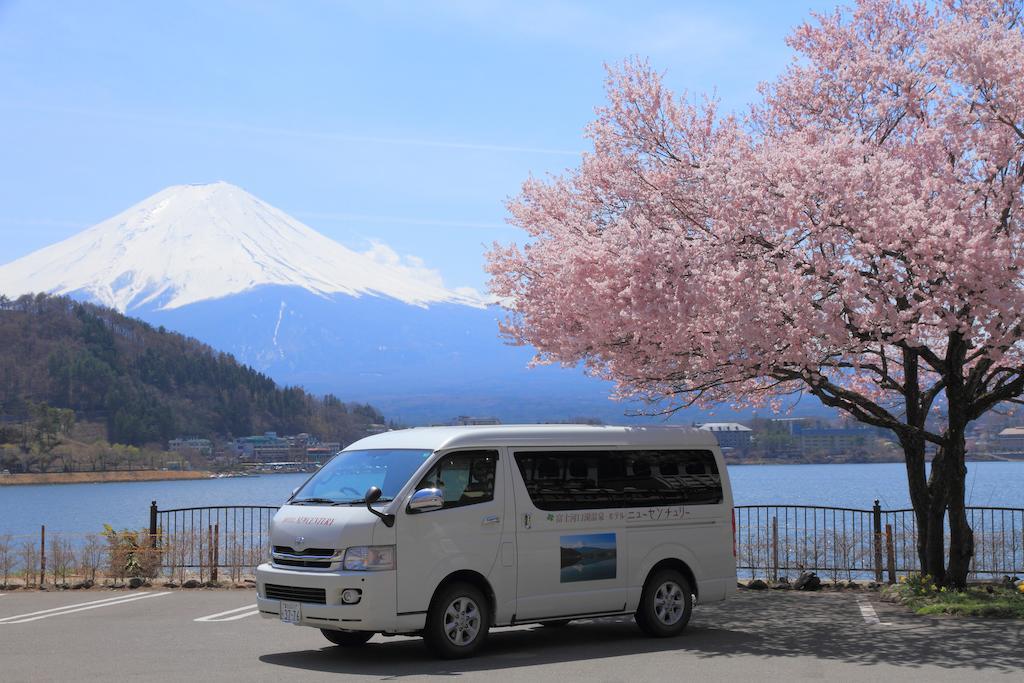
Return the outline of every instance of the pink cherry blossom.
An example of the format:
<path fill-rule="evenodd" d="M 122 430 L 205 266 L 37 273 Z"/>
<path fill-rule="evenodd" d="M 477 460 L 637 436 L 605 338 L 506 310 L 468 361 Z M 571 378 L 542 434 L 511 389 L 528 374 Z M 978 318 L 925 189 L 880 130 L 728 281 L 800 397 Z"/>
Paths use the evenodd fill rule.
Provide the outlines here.
<path fill-rule="evenodd" d="M 796 58 L 776 81 L 762 85 L 759 99 L 743 117 L 723 116 L 713 100 L 673 95 L 647 61 L 633 60 L 608 71 L 607 98 L 587 130 L 594 149 L 563 177 L 529 181 L 509 204 L 510 220 L 530 236 L 524 245 L 495 245 L 489 254 L 492 292 L 506 300 L 510 315 L 503 329 L 511 340 L 536 347 L 537 361 L 583 365 L 590 373 L 616 381 L 618 396 L 643 397 L 668 410 L 695 404 L 774 405 L 790 393 L 808 393 L 860 420 L 893 430 L 905 448 L 918 523 L 927 523 L 922 510 L 947 507 L 955 528 L 963 511 L 964 431 L 969 421 L 1024 392 L 1024 288 L 1021 281 L 1024 264 L 1024 35 L 1020 0 L 966 0 L 937 3 L 862 0 L 850 11 L 815 17 L 789 36 Z M 941 447 L 928 488 L 924 488 L 924 442 Z M 967 576 L 962 557 L 950 557 L 950 574 Z M 947 419 L 941 424 L 927 417 L 940 404 Z M 969 551 L 969 528 L 960 535 L 960 555 Z"/>

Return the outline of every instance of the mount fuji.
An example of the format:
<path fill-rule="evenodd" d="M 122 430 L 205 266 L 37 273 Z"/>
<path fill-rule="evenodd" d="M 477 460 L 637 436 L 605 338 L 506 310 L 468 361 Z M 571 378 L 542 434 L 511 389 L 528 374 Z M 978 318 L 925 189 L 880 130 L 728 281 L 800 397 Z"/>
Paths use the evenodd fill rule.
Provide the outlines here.
<path fill-rule="evenodd" d="M 103 305 L 199 339 L 282 382 L 377 405 L 388 417 L 412 424 L 448 420 L 458 415 L 495 415 L 506 421 L 559 420 L 583 415 L 621 421 L 625 406 L 608 401 L 610 384 L 585 377 L 580 371 L 555 367 L 526 368 L 533 350 L 503 344 L 496 325 L 503 313 L 473 289 L 448 289 L 435 271 L 395 258 L 382 260 L 344 247 L 233 184 L 171 186 L 121 213 L 59 243 L 0 267 L 0 292 L 10 297 L 36 292 L 60 294 Z"/>

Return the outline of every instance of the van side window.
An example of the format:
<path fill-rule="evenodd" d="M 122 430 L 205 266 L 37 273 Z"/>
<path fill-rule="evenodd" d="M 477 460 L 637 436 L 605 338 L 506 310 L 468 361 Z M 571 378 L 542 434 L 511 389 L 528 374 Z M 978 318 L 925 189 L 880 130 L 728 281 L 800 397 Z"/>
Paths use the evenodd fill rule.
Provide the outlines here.
<path fill-rule="evenodd" d="M 720 475 L 712 451 L 698 450 L 595 450 L 591 451 L 520 451 L 515 453 L 515 459 L 532 502 L 540 510 L 564 510 L 641 507 L 657 505 L 697 505 L 721 503 L 724 498 Z"/>
<path fill-rule="evenodd" d="M 444 492 L 444 509 L 492 501 L 494 497 L 497 451 L 478 450 L 455 452 L 443 456 L 422 479 L 417 486 L 417 490 L 428 488 L 438 488 Z"/>

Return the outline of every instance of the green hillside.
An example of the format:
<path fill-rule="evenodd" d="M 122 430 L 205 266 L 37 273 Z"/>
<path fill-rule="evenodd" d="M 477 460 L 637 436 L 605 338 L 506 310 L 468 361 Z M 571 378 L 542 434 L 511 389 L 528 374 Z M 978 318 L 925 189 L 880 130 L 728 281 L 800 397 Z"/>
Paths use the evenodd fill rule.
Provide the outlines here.
<path fill-rule="evenodd" d="M 31 414 L 37 403 L 74 411 L 78 420 L 105 423 L 107 441 L 129 445 L 162 444 L 179 435 L 226 438 L 270 431 L 291 434 L 306 432 L 327 440 L 348 443 L 364 435 L 368 426 L 385 420 L 373 406 L 345 403 L 333 396 L 315 397 L 296 387 L 280 388 L 268 377 L 194 339 L 158 328 L 108 309 L 60 297 L 37 295 L 10 300 L 0 295 L 0 415 L 8 425 Z"/>

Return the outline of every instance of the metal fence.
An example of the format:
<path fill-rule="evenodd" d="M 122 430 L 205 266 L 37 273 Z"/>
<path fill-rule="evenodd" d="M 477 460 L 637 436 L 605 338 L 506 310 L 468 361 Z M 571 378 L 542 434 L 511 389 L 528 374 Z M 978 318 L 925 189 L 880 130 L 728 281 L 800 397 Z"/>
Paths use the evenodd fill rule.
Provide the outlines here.
<path fill-rule="evenodd" d="M 916 519 L 911 509 L 882 510 L 877 500 L 871 509 L 792 505 L 752 505 L 735 507 L 735 540 L 738 572 L 746 576 L 761 576 L 772 579 L 809 570 L 834 580 L 865 578 L 895 582 L 897 575 L 918 572 Z M 274 506 L 213 506 L 160 510 L 154 500 L 150 508 L 150 536 L 159 552 L 162 571 L 172 577 L 193 574 L 216 580 L 220 569 L 226 569 L 234 579 L 249 574 L 270 555 L 269 522 L 278 508 Z M 977 577 L 1024 574 L 1024 508 L 972 507 L 967 508 L 976 543 L 971 572 Z"/>
<path fill-rule="evenodd" d="M 742 574 L 772 579 L 806 570 L 814 571 L 834 580 L 862 578 L 895 582 L 897 575 L 917 572 L 920 568 L 916 547 L 917 539 L 916 519 L 911 509 L 882 510 L 876 500 L 870 509 L 788 505 L 765 505 L 739 506 L 735 507 L 737 569 Z M 993 507 L 971 507 L 966 510 L 974 533 L 975 551 L 971 571 L 978 578 L 1024 573 L 1024 509 Z"/>
<path fill-rule="evenodd" d="M 233 580 L 252 573 L 255 567 L 270 556 L 269 524 L 278 506 L 216 506 L 183 508 L 160 510 L 154 500 L 151 505 L 149 530 L 153 545 L 160 552 L 160 563 L 164 572 L 173 577 L 178 576 L 183 579 L 190 573 L 198 573 L 200 579 L 218 580 L 220 569 L 227 569 Z"/>

